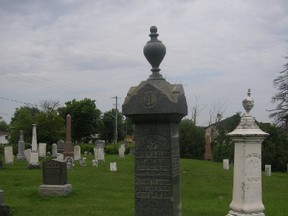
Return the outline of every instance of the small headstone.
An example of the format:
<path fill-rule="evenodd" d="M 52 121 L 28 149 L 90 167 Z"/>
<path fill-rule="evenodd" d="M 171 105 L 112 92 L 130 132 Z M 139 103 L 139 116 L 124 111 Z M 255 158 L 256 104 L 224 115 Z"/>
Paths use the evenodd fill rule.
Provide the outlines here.
<path fill-rule="evenodd" d="M 29 167 L 28 165 L 29 169 L 35 169 L 40 168 L 39 163 L 39 157 L 38 152 L 33 152 L 33 150 L 30 154 L 30 156 Z"/>
<path fill-rule="evenodd" d="M 10 214 L 10 207 L 7 205 L 5 205 L 4 200 L 4 191 L 2 190 L 0 190 L 0 215 L 3 216 L 9 216 Z"/>
<path fill-rule="evenodd" d="M 119 155 L 120 158 L 124 158 L 125 156 L 125 145 L 123 144 L 122 143 L 118 149 Z"/>
<path fill-rule="evenodd" d="M 94 152 L 95 160 L 100 161 L 104 161 L 105 163 L 105 158 L 104 147 L 100 146 L 96 146 L 95 148 L 94 146 Z"/>
<path fill-rule="evenodd" d="M 74 146 L 74 160 L 79 160 L 81 157 L 81 147 L 79 145 L 75 145 L 77 146 Z"/>
<path fill-rule="evenodd" d="M 116 162 L 111 162 L 110 165 L 110 171 L 113 172 L 117 171 L 117 166 Z"/>
<path fill-rule="evenodd" d="M 52 158 L 57 158 L 57 153 L 58 153 L 57 149 L 57 145 L 58 144 L 54 143 L 52 145 Z"/>
<path fill-rule="evenodd" d="M 46 158 L 46 148 L 47 144 L 45 143 L 39 143 L 39 157 L 42 158 Z"/>
<path fill-rule="evenodd" d="M 13 151 L 13 147 L 11 146 L 7 146 L 5 147 L 4 148 L 4 154 L 5 160 L 5 164 L 9 165 L 13 165 L 14 160 Z"/>
<path fill-rule="evenodd" d="M 93 161 L 92 159 L 92 166 L 94 167 L 98 167 L 98 161 L 94 159 Z"/>
<path fill-rule="evenodd" d="M 24 150 L 24 155 L 27 162 L 31 161 L 30 160 L 30 157 L 31 149 L 28 149 Z"/>
<path fill-rule="evenodd" d="M 62 140 L 58 140 L 57 143 L 57 147 L 58 153 L 63 153 L 64 151 L 64 141 Z"/>
<path fill-rule="evenodd" d="M 223 169 L 225 170 L 229 170 L 229 159 L 223 159 Z"/>
<path fill-rule="evenodd" d="M 72 188 L 71 184 L 67 184 L 67 166 L 65 161 L 50 160 L 42 163 L 43 169 L 43 183 L 39 188 L 39 193 L 40 195 L 53 196 L 64 196 L 68 194 L 72 191 Z"/>
<path fill-rule="evenodd" d="M 57 153 L 57 160 L 59 161 L 63 161 L 64 159 L 64 155 L 61 153 Z"/>
<path fill-rule="evenodd" d="M 84 154 L 86 157 L 88 155 L 88 151 L 85 151 Z"/>
<path fill-rule="evenodd" d="M 65 160 L 67 165 L 67 169 L 72 169 L 74 166 L 74 162 L 72 157 L 66 157 Z"/>
<path fill-rule="evenodd" d="M 265 165 L 265 176 L 271 176 L 271 165 Z"/>
<path fill-rule="evenodd" d="M 86 158 L 84 157 L 82 158 L 80 158 L 79 161 L 80 166 L 86 166 Z"/>

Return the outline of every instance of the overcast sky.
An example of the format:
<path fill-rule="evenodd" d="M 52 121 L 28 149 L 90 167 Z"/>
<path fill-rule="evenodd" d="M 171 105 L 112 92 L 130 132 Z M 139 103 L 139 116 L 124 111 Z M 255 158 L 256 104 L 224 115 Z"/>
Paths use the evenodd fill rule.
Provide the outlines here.
<path fill-rule="evenodd" d="M 288 0 L 132 0 L 12 0 L 0 0 L 0 114 L 8 124 L 17 107 L 25 106 L 24 103 L 37 104 L 42 100 L 60 101 L 63 106 L 65 102 L 75 99 L 80 100 L 86 98 L 96 100 L 96 106 L 103 112 L 115 108 L 115 96 L 119 97 L 120 110 L 130 86 L 135 86 L 149 77 L 151 68 L 143 54 L 143 47 L 149 39 L 149 27 L 155 24 L 158 28 L 159 38 L 165 45 L 167 50 L 166 55 L 160 66 L 162 75 L 171 83 L 183 84 L 190 112 L 187 117 L 191 118 L 191 110 L 197 101 L 200 110 L 198 120 L 198 125 L 207 125 L 209 120 L 209 111 L 216 105 L 225 108 L 224 118 L 243 110 L 241 103 L 246 96 L 247 89 L 251 88 L 255 104 L 251 113 L 259 121 L 266 122 L 270 121 L 267 110 L 276 106 L 271 103 L 271 98 L 276 91 L 272 82 L 283 68 L 288 49 Z"/>

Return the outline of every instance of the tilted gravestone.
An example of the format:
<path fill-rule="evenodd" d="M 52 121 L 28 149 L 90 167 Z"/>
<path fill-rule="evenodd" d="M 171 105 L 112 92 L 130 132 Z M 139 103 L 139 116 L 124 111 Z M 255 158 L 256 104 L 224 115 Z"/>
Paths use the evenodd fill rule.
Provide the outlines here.
<path fill-rule="evenodd" d="M 39 188 L 39 194 L 49 196 L 61 196 L 69 194 L 72 190 L 72 188 L 71 184 L 67 184 L 67 166 L 65 161 L 50 160 L 42 163 L 43 177 L 43 183 Z"/>
<path fill-rule="evenodd" d="M 152 67 L 152 73 L 148 80 L 141 82 L 138 86 L 130 88 L 122 108 L 123 114 L 127 116 L 135 125 L 135 215 L 140 216 L 149 216 L 153 215 L 162 216 L 178 216 L 182 215 L 180 191 L 179 151 L 179 138 L 178 125 L 181 120 L 187 113 L 187 105 L 182 84 L 171 84 L 165 80 L 159 72 L 159 66 L 164 57 L 166 52 L 166 48 L 157 38 L 158 34 L 155 26 L 150 27 L 150 33 L 151 40 L 147 42 L 144 48 L 144 54 Z"/>

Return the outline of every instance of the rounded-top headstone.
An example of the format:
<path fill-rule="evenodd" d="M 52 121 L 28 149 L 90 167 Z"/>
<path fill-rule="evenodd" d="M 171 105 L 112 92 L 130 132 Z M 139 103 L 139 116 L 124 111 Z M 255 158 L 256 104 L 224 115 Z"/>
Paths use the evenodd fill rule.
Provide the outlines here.
<path fill-rule="evenodd" d="M 157 32 L 157 27 L 155 26 L 151 26 L 149 36 L 151 37 L 150 41 L 148 41 L 144 47 L 143 51 L 144 55 L 152 67 L 151 72 L 152 70 L 152 74 L 149 79 L 164 79 L 160 73 L 159 74 L 160 69 L 159 67 L 161 63 L 165 56 L 166 52 L 166 48 L 164 44 L 157 38 L 159 35 Z"/>

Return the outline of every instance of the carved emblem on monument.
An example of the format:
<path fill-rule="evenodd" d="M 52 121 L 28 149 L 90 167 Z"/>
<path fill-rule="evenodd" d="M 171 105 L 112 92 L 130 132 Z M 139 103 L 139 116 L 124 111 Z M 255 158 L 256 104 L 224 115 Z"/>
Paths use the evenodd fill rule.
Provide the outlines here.
<path fill-rule="evenodd" d="M 154 107 L 157 101 L 157 98 L 154 92 L 150 91 L 147 92 L 146 91 L 141 99 L 141 102 L 142 106 L 146 108 L 150 108 Z"/>

